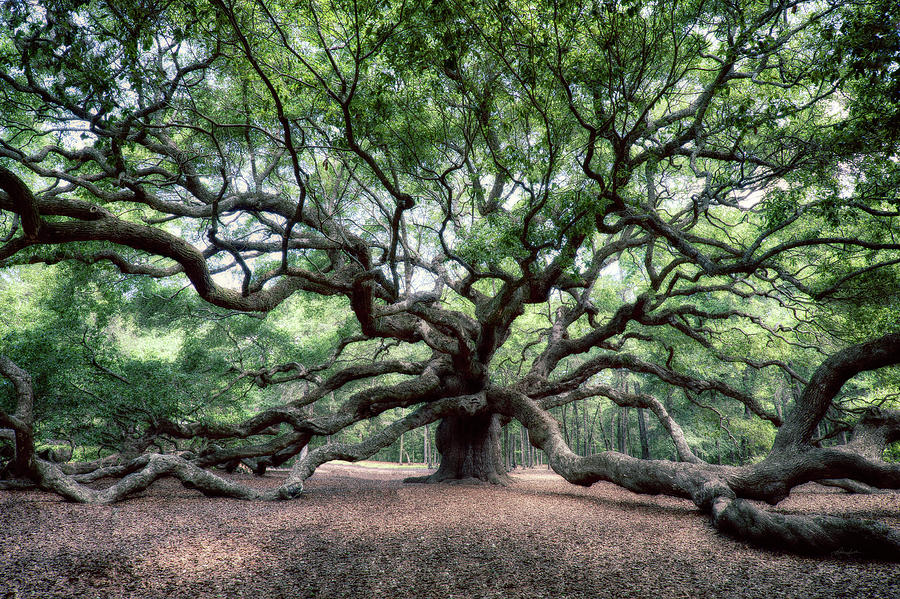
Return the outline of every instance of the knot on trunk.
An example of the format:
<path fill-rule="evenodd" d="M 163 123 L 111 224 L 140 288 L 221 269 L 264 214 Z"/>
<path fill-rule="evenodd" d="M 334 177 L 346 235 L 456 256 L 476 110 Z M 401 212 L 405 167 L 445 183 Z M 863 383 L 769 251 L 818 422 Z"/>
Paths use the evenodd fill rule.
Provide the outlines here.
<path fill-rule="evenodd" d="M 696 505 L 704 511 L 712 513 L 716 501 L 723 498 L 730 500 L 736 499 L 736 494 L 721 478 L 704 481 L 692 495 L 692 499 Z"/>
<path fill-rule="evenodd" d="M 870 460 L 877 461 L 881 460 L 885 449 L 890 444 L 900 440 L 900 410 L 888 410 L 872 407 L 866 411 L 853 430 L 851 441 L 846 447 L 860 454 Z"/>

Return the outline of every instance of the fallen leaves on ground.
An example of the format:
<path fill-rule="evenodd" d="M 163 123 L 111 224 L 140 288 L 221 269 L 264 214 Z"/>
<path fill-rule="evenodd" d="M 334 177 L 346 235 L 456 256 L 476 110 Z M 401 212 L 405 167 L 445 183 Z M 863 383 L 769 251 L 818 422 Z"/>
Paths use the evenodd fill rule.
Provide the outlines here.
<path fill-rule="evenodd" d="M 822 559 L 758 549 L 717 533 L 691 503 L 677 498 L 640 496 L 603 482 L 588 488 L 574 487 L 546 470 L 518 471 L 511 487 L 403 484 L 410 472 L 326 464 L 307 482 L 305 495 L 293 501 L 269 503 L 206 498 L 170 480 L 158 481 L 145 494 L 112 506 L 79 506 L 40 492 L 0 492 L 0 597 L 182 598 L 199 599 L 248 597 L 255 599 L 313 597 L 455 598 L 708 597 L 900 597 L 900 565 L 845 557 Z M 900 525 L 900 493 L 854 497 L 808 484 L 776 509 L 788 513 L 835 513 Z M 262 487 L 278 485 L 284 474 L 273 473 L 261 478 L 235 474 L 241 482 Z"/>

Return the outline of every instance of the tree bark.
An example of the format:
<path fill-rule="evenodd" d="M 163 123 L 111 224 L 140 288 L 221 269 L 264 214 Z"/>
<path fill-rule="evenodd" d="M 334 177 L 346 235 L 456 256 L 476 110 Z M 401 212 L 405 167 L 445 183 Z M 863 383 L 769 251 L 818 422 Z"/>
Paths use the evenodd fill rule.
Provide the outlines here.
<path fill-rule="evenodd" d="M 444 418 L 437 427 L 435 442 L 442 459 L 438 470 L 430 476 L 408 479 L 409 482 L 422 482 L 429 483 L 458 481 L 463 482 L 482 482 L 505 485 L 510 482 L 502 462 L 500 436 L 501 427 L 498 415 L 488 413 L 469 416 L 452 416 Z"/>
<path fill-rule="evenodd" d="M 898 363 L 900 359 L 900 333 L 894 333 L 875 340 L 848 348 L 835 354 L 823 362 L 813 375 L 796 404 L 777 433 L 774 443 L 773 452 L 782 452 L 800 448 L 808 444 L 815 429 L 832 404 L 832 400 L 847 380 L 861 372 L 871 370 Z"/>
<path fill-rule="evenodd" d="M 16 410 L 12 416 L 0 411 L 0 428 L 10 427 L 14 434 L 14 456 L 10 466 L 12 476 L 33 478 L 35 474 L 34 465 L 34 458 L 33 406 L 34 398 L 31 376 L 5 356 L 0 355 L 0 375 L 9 380 L 13 385 L 16 397 Z"/>

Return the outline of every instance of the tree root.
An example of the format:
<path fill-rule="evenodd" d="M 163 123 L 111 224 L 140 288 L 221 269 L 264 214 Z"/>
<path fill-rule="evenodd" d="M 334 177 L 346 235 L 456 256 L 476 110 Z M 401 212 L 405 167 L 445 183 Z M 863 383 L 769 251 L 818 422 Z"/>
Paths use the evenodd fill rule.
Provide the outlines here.
<path fill-rule="evenodd" d="M 67 499 L 78 503 L 101 504 L 110 504 L 144 490 L 162 476 L 172 476 L 178 479 L 186 486 L 199 491 L 208 496 L 219 496 L 243 499 L 271 499 L 282 498 L 279 490 L 263 492 L 226 480 L 196 466 L 183 458 L 174 455 L 148 454 L 136 459 L 130 466 L 135 470 L 114 484 L 101 490 L 92 489 L 80 483 L 73 476 L 67 475 L 56 465 L 42 460 L 35 460 L 35 466 L 40 487 L 45 490 L 57 493 Z"/>
<path fill-rule="evenodd" d="M 0 481 L 0 490 L 9 491 L 17 491 L 34 489 L 38 487 L 37 483 L 29 479 L 5 479 Z"/>
<path fill-rule="evenodd" d="M 748 541 L 760 546 L 806 554 L 825 554 L 839 552 L 848 552 L 891 561 L 900 561 L 900 532 L 880 523 L 827 516 L 804 516 L 779 514 L 760 509 L 747 500 L 721 497 L 713 503 L 712 516 L 714 525 L 719 530 L 741 540 Z"/>
<path fill-rule="evenodd" d="M 467 476 L 456 478 L 449 474 L 440 474 L 440 472 L 436 472 L 429 475 L 410 477 L 403 479 L 403 483 L 424 484 L 437 484 L 441 483 L 446 484 L 471 485 L 485 485 L 489 484 L 503 486 L 509 486 L 514 481 L 511 477 L 505 474 L 499 473 L 490 473 L 484 478 L 479 478 L 471 476 Z"/>
<path fill-rule="evenodd" d="M 843 489 L 849 493 L 858 494 L 882 494 L 890 492 L 854 480 L 853 479 L 821 479 L 816 481 L 819 485 Z"/>
<path fill-rule="evenodd" d="M 639 493 L 688 497 L 712 517 L 713 524 L 718 530 L 757 545 L 805 554 L 824 554 L 836 552 L 849 552 L 900 562 L 900 532 L 880 523 L 825 516 L 784 515 L 763 510 L 737 495 L 752 496 L 775 503 L 786 497 L 792 485 L 827 477 L 830 472 L 846 477 L 850 471 L 864 472 L 867 467 L 873 471 L 871 477 L 896 486 L 896 468 L 871 462 L 863 456 L 849 452 L 809 448 L 802 452 L 775 452 L 760 464 L 739 468 L 687 463 L 676 463 L 638 459 L 610 451 L 585 457 L 578 456 L 566 445 L 556 421 L 525 395 L 505 395 L 512 414 L 528 427 L 532 442 L 547 453 L 552 468 L 569 482 L 586 485 L 605 480 Z"/>

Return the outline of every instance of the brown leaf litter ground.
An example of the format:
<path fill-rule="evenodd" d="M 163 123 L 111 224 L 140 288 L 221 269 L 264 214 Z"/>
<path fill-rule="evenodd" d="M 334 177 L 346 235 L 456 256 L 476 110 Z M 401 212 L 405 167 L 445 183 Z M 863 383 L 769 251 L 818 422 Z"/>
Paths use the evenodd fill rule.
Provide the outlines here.
<path fill-rule="evenodd" d="M 402 477 L 421 472 L 328 464 L 307 481 L 305 496 L 290 502 L 268 503 L 206 498 L 172 480 L 157 481 L 145 494 L 112 506 L 79 506 L 41 492 L 0 492 L 0 599 L 49 598 L 313 598 L 466 598 L 711 597 L 833 597 L 900 598 L 900 564 L 850 557 L 814 558 L 755 548 L 717 533 L 688 500 L 637 495 L 603 482 L 586 489 L 573 486 L 546 470 L 517 471 L 512 487 L 402 484 Z M 788 513 L 840 513 L 900 525 L 900 494 L 853 496 L 808 484 L 777 508 Z M 272 473 L 260 479 L 248 474 L 234 477 L 259 487 L 277 485 L 284 473 Z"/>

